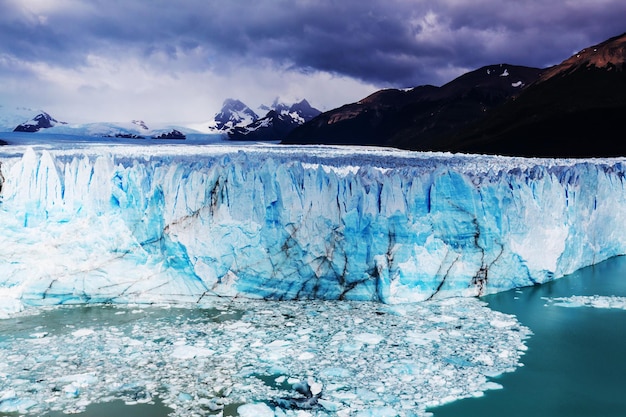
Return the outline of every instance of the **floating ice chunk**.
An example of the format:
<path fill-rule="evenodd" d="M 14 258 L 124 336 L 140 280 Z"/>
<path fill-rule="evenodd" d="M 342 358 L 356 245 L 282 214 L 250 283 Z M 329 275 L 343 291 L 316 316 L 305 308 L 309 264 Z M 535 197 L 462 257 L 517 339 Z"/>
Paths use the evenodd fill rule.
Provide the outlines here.
<path fill-rule="evenodd" d="M 273 410 L 267 405 L 263 403 L 256 404 L 245 404 L 238 407 L 237 411 L 240 417 L 274 417 L 275 415 Z"/>
<path fill-rule="evenodd" d="M 362 348 L 364 344 L 361 342 L 349 342 L 341 345 L 339 349 L 340 352 L 354 352 L 358 351 Z"/>
<path fill-rule="evenodd" d="M 349 378 L 351 374 L 351 373 L 348 369 L 339 367 L 328 367 L 330 368 L 326 368 L 321 371 L 321 375 L 327 378 Z"/>
<path fill-rule="evenodd" d="M 480 387 L 484 390 L 496 390 L 503 389 L 503 387 L 502 385 L 492 381 L 490 381 L 485 383 Z"/>
<path fill-rule="evenodd" d="M 185 345 L 181 345 L 175 347 L 174 351 L 172 352 L 171 356 L 177 359 L 191 359 L 196 358 L 207 357 L 212 356 L 215 352 L 212 350 L 207 348 Z"/>
<path fill-rule="evenodd" d="M 321 393 L 323 388 L 323 384 L 317 381 L 316 381 L 311 377 L 307 378 L 307 382 L 309 386 L 310 392 L 313 396 L 317 396 Z"/>
<path fill-rule="evenodd" d="M 478 362 L 488 366 L 493 366 L 495 362 L 493 357 L 485 353 L 482 353 L 475 357 L 476 362 Z"/>
<path fill-rule="evenodd" d="M 612 296 L 601 296 L 596 295 L 592 296 L 577 296 L 557 298 L 545 298 L 549 303 L 553 303 L 552 305 L 560 307 L 567 307 L 571 308 L 576 307 L 587 307 L 611 309 L 621 309 L 626 310 L 626 297 Z"/>
<path fill-rule="evenodd" d="M 491 326 L 498 328 L 506 328 L 511 327 L 517 325 L 517 322 L 513 320 L 493 320 L 491 321 L 490 322 Z"/>
<path fill-rule="evenodd" d="M 398 416 L 398 412 L 390 407 L 379 407 L 361 411 L 355 414 L 356 417 L 394 417 Z"/>
<path fill-rule="evenodd" d="M 88 373 L 74 374 L 70 375 L 62 376 L 56 379 L 58 382 L 67 383 L 73 383 L 79 386 L 86 386 L 93 383 L 97 382 L 96 372 L 90 372 Z"/>
<path fill-rule="evenodd" d="M 426 332 L 411 331 L 407 332 L 406 339 L 410 343 L 420 345 L 425 345 L 429 343 L 435 342 L 440 340 L 439 330 L 431 330 Z"/>
<path fill-rule="evenodd" d="M 298 359 L 304 361 L 306 361 L 311 360 L 315 358 L 315 354 L 311 352 L 304 352 L 299 355 L 298 354 Z"/>
<path fill-rule="evenodd" d="M 85 328 L 77 330 L 73 332 L 72 331 L 72 335 L 77 338 L 79 338 L 91 335 L 95 333 L 96 332 L 92 329 L 88 328 Z"/>
<path fill-rule="evenodd" d="M 324 408 L 325 410 L 331 412 L 335 412 L 339 410 L 340 404 L 335 402 L 323 399 L 318 399 L 318 404 Z"/>
<path fill-rule="evenodd" d="M 29 409 L 36 405 L 36 402 L 31 399 L 25 398 L 20 398 L 17 393 L 14 389 L 7 389 L 9 390 L 0 391 L 0 413 L 21 413 L 19 414 L 27 413 Z"/>
<path fill-rule="evenodd" d="M 354 335 L 354 340 L 358 342 L 361 342 L 368 345 L 375 345 L 381 342 L 384 338 L 380 334 L 368 333 L 362 333 Z"/>

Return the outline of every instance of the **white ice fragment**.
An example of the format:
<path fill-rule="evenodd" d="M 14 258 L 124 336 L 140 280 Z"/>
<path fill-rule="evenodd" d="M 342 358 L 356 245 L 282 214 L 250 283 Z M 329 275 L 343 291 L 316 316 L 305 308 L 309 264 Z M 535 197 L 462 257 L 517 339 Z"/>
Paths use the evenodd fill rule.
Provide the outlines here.
<path fill-rule="evenodd" d="M 487 366 L 493 366 L 494 364 L 494 358 L 489 355 L 485 353 L 480 353 L 475 359 L 475 361 L 483 364 Z"/>
<path fill-rule="evenodd" d="M 490 321 L 490 325 L 496 328 L 500 328 L 501 329 L 516 326 L 517 322 L 513 320 L 509 320 L 495 319 L 497 320 L 492 320 Z"/>
<path fill-rule="evenodd" d="M 380 334 L 370 333 L 361 333 L 354 335 L 354 337 L 353 337 L 355 341 L 370 345 L 375 345 L 381 342 L 384 338 Z"/>
<path fill-rule="evenodd" d="M 315 354 L 311 353 L 313 352 L 302 352 L 298 357 L 298 359 L 302 361 L 306 361 L 311 360 L 315 358 Z"/>
<path fill-rule="evenodd" d="M 56 379 L 58 382 L 67 383 L 72 383 L 80 387 L 88 386 L 97 382 L 96 372 L 89 372 L 87 373 L 73 374 L 69 375 L 61 376 Z"/>
<path fill-rule="evenodd" d="M 240 417 L 274 417 L 274 411 L 267 405 L 263 403 L 256 403 L 254 404 L 245 404 L 238 407 L 237 411 Z"/>
<path fill-rule="evenodd" d="M 356 417 L 394 417 L 398 416 L 398 412 L 392 408 L 388 407 L 377 407 L 369 409 L 360 411 L 355 414 Z"/>
<path fill-rule="evenodd" d="M 207 348 L 185 345 L 181 345 L 175 347 L 174 351 L 172 352 L 171 356 L 177 359 L 191 359 L 195 358 L 208 357 L 213 355 L 216 353 L 212 350 Z"/>
<path fill-rule="evenodd" d="M 340 345 L 339 350 L 341 352 L 353 352 L 358 351 L 363 347 L 363 343 L 361 342 L 348 342 Z"/>
<path fill-rule="evenodd" d="M 91 335 L 95 333 L 96 332 L 92 329 L 88 328 L 85 328 L 77 330 L 73 332 L 72 331 L 72 335 L 77 338 L 79 338 Z"/>
<path fill-rule="evenodd" d="M 307 378 L 307 382 L 310 388 L 311 394 L 315 396 L 319 395 L 322 391 L 323 387 L 323 384 L 317 381 L 316 381 L 311 377 Z"/>
<path fill-rule="evenodd" d="M 481 387 L 482 390 L 496 390 L 503 389 L 503 387 L 502 385 L 492 381 L 487 381 L 489 382 L 485 382 Z"/>
<path fill-rule="evenodd" d="M 406 335 L 406 340 L 410 343 L 417 345 L 425 345 L 429 343 L 435 342 L 440 340 L 440 335 L 438 330 L 434 329 L 426 332 L 412 331 L 408 331 Z"/>
<path fill-rule="evenodd" d="M 546 298 L 544 299 L 550 303 L 549 305 L 572 308 L 579 307 L 586 307 L 610 309 L 621 309 L 626 310 L 626 297 L 612 296 L 601 296 L 595 295 L 593 296 L 577 296 L 554 298 Z"/>
<path fill-rule="evenodd" d="M 331 412 L 337 412 L 341 404 L 331 401 L 323 399 L 318 399 L 318 404 L 322 406 L 326 411 Z"/>
<path fill-rule="evenodd" d="M 266 345 L 269 349 L 282 349 L 286 347 L 291 345 L 291 342 L 286 340 L 275 340 Z"/>

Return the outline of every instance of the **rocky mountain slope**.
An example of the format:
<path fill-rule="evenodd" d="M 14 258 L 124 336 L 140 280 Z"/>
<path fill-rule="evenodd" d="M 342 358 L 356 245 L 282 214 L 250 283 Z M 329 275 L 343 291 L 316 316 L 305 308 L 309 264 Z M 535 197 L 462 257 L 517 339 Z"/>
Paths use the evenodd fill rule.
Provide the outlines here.
<path fill-rule="evenodd" d="M 415 144 L 414 149 L 447 150 L 474 153 L 490 153 L 510 155 L 557 157 L 562 156 L 583 157 L 606 156 L 626 156 L 626 126 L 623 121 L 626 114 L 626 33 L 591 47 L 586 48 L 559 64 L 546 70 L 534 84 L 525 89 L 516 100 L 508 102 L 477 124 L 437 142 L 433 141 L 425 144 Z"/>
<path fill-rule="evenodd" d="M 42 129 L 47 129 L 55 126 L 58 124 L 68 124 L 64 122 L 60 122 L 45 112 L 41 112 L 29 120 L 19 124 L 14 128 L 13 132 L 31 132 L 31 133 L 40 131 Z"/>
<path fill-rule="evenodd" d="M 501 65 L 484 67 L 466 74 L 441 87 L 421 86 L 408 91 L 394 90 L 382 90 L 360 101 L 325 113 L 293 131 L 283 143 L 322 143 L 380 145 L 427 151 L 444 151 L 529 156 L 559 157 L 626 156 L 626 143 L 623 139 L 626 130 L 623 120 L 626 109 L 626 73 L 623 68 L 626 58 L 626 33 L 578 52 L 558 65 L 545 69 Z"/>
<path fill-rule="evenodd" d="M 435 139 L 459 129 L 484 116 L 487 112 L 519 94 L 524 87 L 538 79 L 541 70 L 537 68 L 500 64 L 484 67 L 463 75 L 441 87 L 426 85 L 407 90 L 388 89 L 379 91 L 356 103 L 349 104 L 322 114 L 303 126 L 295 130 L 285 139 L 284 143 L 317 143 L 378 145 L 410 148 L 417 142 Z"/>

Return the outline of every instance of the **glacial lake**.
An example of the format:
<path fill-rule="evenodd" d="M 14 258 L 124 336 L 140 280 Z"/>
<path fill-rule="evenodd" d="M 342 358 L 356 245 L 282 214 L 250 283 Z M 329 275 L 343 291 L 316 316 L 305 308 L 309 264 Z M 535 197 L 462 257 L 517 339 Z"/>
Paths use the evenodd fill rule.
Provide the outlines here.
<path fill-rule="evenodd" d="M 618 308 L 564 307 L 552 299 L 576 296 L 626 296 L 626 257 L 622 256 L 580 270 L 571 275 L 544 285 L 509 291 L 484 297 L 491 308 L 517 316 L 520 322 L 531 329 L 533 336 L 526 342 L 528 350 L 522 360 L 525 366 L 513 373 L 505 374 L 497 380 L 505 388 L 486 392 L 485 397 L 460 400 L 432 410 L 435 417 L 622 417 L 626 415 L 626 310 Z"/>
<path fill-rule="evenodd" d="M 459 400 L 427 410 L 437 417 L 529 417 L 623 417 L 626 409 L 625 379 L 626 371 L 626 311 L 622 297 L 626 297 L 626 257 L 617 257 L 545 285 L 509 291 L 481 298 L 495 311 L 516 316 L 522 326 L 529 327 L 533 334 L 524 341 L 527 349 L 521 358 L 523 366 L 489 380 L 501 385 L 502 389 L 489 389 L 480 397 Z M 155 349 L 159 349 L 157 334 L 158 328 L 136 329 L 139 317 L 158 323 L 171 320 L 169 316 L 185 317 L 179 327 L 188 336 L 192 328 L 188 324 L 209 323 L 213 326 L 239 321 L 242 317 L 221 309 L 183 313 L 179 310 L 119 309 L 115 307 L 85 307 L 58 311 L 18 320 L 13 324 L 26 323 L 28 327 L 13 326 L 14 334 L 0 334 L 0 344 L 12 337 L 31 337 L 40 333 L 40 340 L 46 340 L 45 332 L 73 335 L 83 341 L 98 334 L 96 323 L 114 321 L 114 330 L 103 335 L 117 340 L 115 346 L 106 346 L 113 351 L 132 347 L 132 342 L 142 339 L 132 332 L 147 331 L 143 337 L 152 339 Z M 128 381 L 128 395 L 138 398 L 137 405 L 126 405 L 120 400 L 89 404 L 77 417 L 166 417 L 171 410 L 156 396 L 150 397 L 148 385 L 137 387 L 136 377 Z M 613 308 L 576 306 L 581 300 L 573 296 L 590 296 L 582 301 L 597 300 L 600 307 L 608 301 L 615 302 Z M 388 320 L 395 327 L 401 324 L 377 309 L 369 312 L 366 321 L 375 319 Z M 465 310 L 466 314 L 460 317 L 465 327 L 470 315 L 481 312 L 466 304 L 447 306 Z M 309 312 L 312 316 L 337 315 L 330 307 L 321 304 Z M 71 364 L 85 359 L 69 351 L 63 360 Z M 224 409 L 224 415 L 237 416 L 237 403 Z M 46 411 L 41 417 L 62 417 L 67 415 L 60 411 Z M 154 366 L 155 361 L 133 357 L 133 350 L 129 348 L 129 360 L 146 360 L 147 366 Z M 98 355 L 99 348 L 96 342 L 86 347 Z M 381 329 L 372 327 L 368 333 L 370 339 Z M 282 312 L 286 319 L 282 324 L 294 322 L 293 318 Z M 474 324 L 477 338 L 481 331 L 481 324 Z M 23 414 L 0 412 L 0 416 L 14 416 Z M 11 327 L 11 319 L 3 324 L 5 331 Z M 181 349 L 178 354 L 183 358 L 190 353 Z M 365 347 L 374 354 L 374 343 Z M 25 366 L 37 366 L 25 360 Z M 392 415 L 381 409 L 381 415 Z M 454 375 L 459 381 L 464 375 Z M 337 415 L 329 410 L 328 416 Z M 451 311 L 442 314 L 450 316 Z"/>

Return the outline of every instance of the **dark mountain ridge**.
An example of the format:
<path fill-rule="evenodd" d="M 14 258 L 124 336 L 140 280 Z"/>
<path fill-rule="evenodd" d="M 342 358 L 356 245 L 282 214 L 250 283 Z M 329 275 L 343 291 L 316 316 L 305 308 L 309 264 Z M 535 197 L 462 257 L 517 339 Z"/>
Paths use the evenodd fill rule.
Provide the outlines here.
<path fill-rule="evenodd" d="M 35 116 L 30 120 L 20 124 L 14 128 L 14 132 L 28 132 L 32 133 L 40 131 L 42 129 L 47 129 L 52 127 L 58 124 L 65 124 L 65 122 L 60 122 L 45 112 L 41 112 Z"/>
<path fill-rule="evenodd" d="M 313 143 L 356 144 L 394 146 L 408 148 L 415 141 L 422 141 L 437 137 L 460 128 L 484 116 L 485 112 L 501 104 L 508 99 L 517 95 L 527 85 L 537 80 L 541 71 L 537 68 L 501 64 L 484 67 L 461 76 L 441 87 L 426 85 L 407 90 L 388 89 L 379 91 L 359 101 L 322 114 L 310 122 L 295 130 L 286 138 L 285 143 Z"/>
<path fill-rule="evenodd" d="M 485 119 L 467 129 L 459 131 L 436 142 L 417 144 L 413 149 L 426 150 L 445 150 L 475 153 L 491 153 L 509 155 L 550 157 L 570 156 L 581 157 L 626 156 L 626 148 L 624 116 L 626 112 L 626 73 L 623 66 L 626 61 L 626 33 L 581 51 L 559 64 L 544 71 L 537 81 L 524 90 L 522 94 L 489 114 Z"/>
<path fill-rule="evenodd" d="M 558 65 L 544 69 L 515 66 L 503 64 L 481 68 L 463 75 L 441 87 L 421 86 L 408 91 L 396 90 L 381 90 L 356 103 L 346 105 L 323 114 L 293 131 L 283 143 L 320 143 L 378 145 L 425 151 L 444 151 L 544 157 L 626 156 L 625 126 L 623 120 L 626 109 L 626 33 L 582 50 Z"/>

